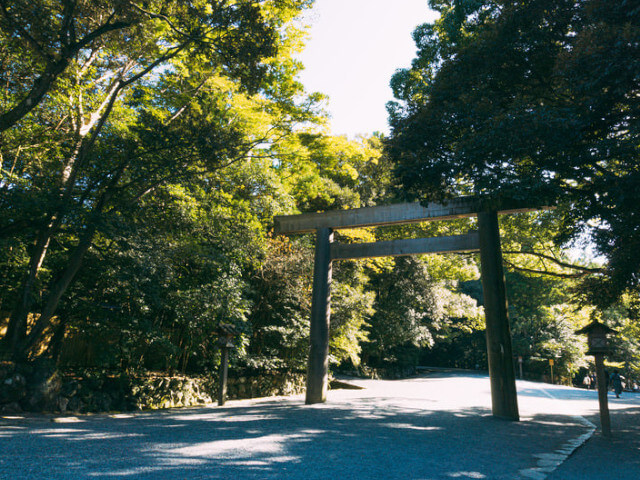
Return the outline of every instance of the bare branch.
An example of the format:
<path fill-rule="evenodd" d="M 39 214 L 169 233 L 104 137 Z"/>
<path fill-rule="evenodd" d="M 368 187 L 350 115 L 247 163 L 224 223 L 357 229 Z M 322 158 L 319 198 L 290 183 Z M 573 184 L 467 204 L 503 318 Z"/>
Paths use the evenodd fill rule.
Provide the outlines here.
<path fill-rule="evenodd" d="M 595 267 L 588 267 L 581 265 L 574 264 L 563 261 L 549 255 L 537 252 L 521 251 L 511 251 L 507 250 L 502 252 L 503 254 L 524 255 L 528 255 L 533 256 L 550 261 L 561 267 L 579 271 L 585 274 L 594 274 L 601 273 L 605 270 L 603 268 Z"/>
<path fill-rule="evenodd" d="M 73 56 L 77 52 L 81 50 L 98 38 L 110 32 L 127 28 L 134 24 L 131 22 L 125 22 L 121 21 L 112 23 L 109 23 L 112 17 L 112 15 L 106 23 L 95 30 L 89 33 L 77 42 L 71 45 L 68 52 L 69 56 Z"/>
<path fill-rule="evenodd" d="M 146 15 L 150 18 L 159 19 L 163 21 L 175 32 L 182 36 L 187 37 L 191 36 L 187 33 L 182 31 L 175 26 L 170 20 L 167 16 L 160 14 L 151 12 L 141 7 L 132 1 L 128 3 L 134 8 L 145 15 Z"/>
<path fill-rule="evenodd" d="M 184 43 L 170 48 L 166 53 L 157 59 L 141 71 L 132 77 L 122 82 L 122 86 L 125 87 L 133 83 L 141 78 L 151 71 L 159 65 L 174 57 L 185 48 L 187 47 L 188 43 Z"/>
<path fill-rule="evenodd" d="M 36 107 L 51 88 L 56 79 L 64 72 L 72 58 L 82 49 L 98 38 L 110 32 L 131 26 L 132 22 L 115 22 L 104 24 L 95 30 L 89 33 L 78 42 L 69 44 L 65 43 L 56 60 L 43 49 L 24 29 L 14 26 L 20 33 L 46 60 L 46 66 L 42 75 L 35 80 L 29 93 L 14 107 L 0 115 L 0 132 L 6 130 L 11 127 Z M 0 10 L 7 19 L 12 22 L 3 2 Z M 71 28 L 72 23 L 68 23 Z M 107 21 L 110 22 L 112 17 Z M 66 17 L 63 22 L 67 21 Z"/>
<path fill-rule="evenodd" d="M 571 279 L 582 278 L 586 276 L 597 272 L 587 272 L 567 273 L 563 273 L 555 272 L 547 270 L 540 270 L 527 268 L 515 265 L 507 260 L 503 259 L 503 262 L 510 268 L 516 271 L 531 273 L 535 274 L 551 276 L 560 278 Z"/>
<path fill-rule="evenodd" d="M 194 97 L 198 94 L 209 78 L 211 78 L 211 75 L 205 77 L 202 81 L 193 91 L 191 97 L 188 102 L 185 103 L 181 108 L 176 111 L 166 123 L 167 126 L 177 118 L 187 109 Z"/>

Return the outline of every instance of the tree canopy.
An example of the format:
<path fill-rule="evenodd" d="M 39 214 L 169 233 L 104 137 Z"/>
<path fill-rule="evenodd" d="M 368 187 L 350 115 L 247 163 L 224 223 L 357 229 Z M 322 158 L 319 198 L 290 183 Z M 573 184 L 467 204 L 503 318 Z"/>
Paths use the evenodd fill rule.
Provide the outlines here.
<path fill-rule="evenodd" d="M 3 2 L 1 29 L 4 48 L 0 54 L 4 69 L 3 126 L 2 140 L 1 227 L 3 242 L 33 246 L 17 253 L 28 263 L 7 294 L 19 300 L 12 308 L 5 343 L 15 356 L 24 357 L 37 346 L 50 326 L 63 295 L 75 279 L 92 244 L 101 235 L 113 236 L 117 222 L 134 217 L 135 207 L 173 183 L 196 177 L 205 182 L 206 176 L 246 158 L 257 157 L 295 123 L 313 118 L 311 97 L 296 104 L 296 96 L 303 98 L 301 85 L 292 79 L 297 67 L 290 56 L 298 41 L 296 31 L 285 27 L 308 2 L 293 0 L 273 2 L 158 2 L 139 5 L 134 2 L 46 2 L 39 11 L 29 2 Z M 36 308 L 38 318 L 27 334 L 29 318 Z"/>
<path fill-rule="evenodd" d="M 0 0 L 0 175 L 0 359 L 28 363 L 42 358 L 62 368 L 102 368 L 124 373 L 135 370 L 208 374 L 218 367 L 220 354 L 215 345 L 217 326 L 230 322 L 238 332 L 233 368 L 303 370 L 306 363 L 312 282 L 313 236 L 282 238 L 273 235 L 273 216 L 390 204 L 408 196 L 431 200 L 466 194 L 563 198 L 556 210 L 502 217 L 501 229 L 515 348 L 529 370 L 543 376 L 546 358 L 556 358 L 558 371 L 568 375 L 584 364 L 584 344 L 571 331 L 599 314 L 624 334 L 617 358 L 638 374 L 638 303 L 630 293 L 611 303 L 618 293 L 635 286 L 635 173 L 637 93 L 632 88 L 637 10 L 603 9 L 599 2 L 569 3 L 432 2 L 443 14 L 437 22 L 415 30 L 420 52 L 411 69 L 397 73 L 392 82 L 400 102 L 391 108 L 393 136 L 375 135 L 350 139 L 327 134 L 320 93 L 308 92 L 297 77 L 302 67 L 295 54 L 304 46 L 305 28 L 300 16 L 311 0 L 47 1 Z M 479 260 L 473 253 L 339 261 L 333 268 L 330 363 L 348 368 L 412 366 L 421 361 L 470 368 L 486 366 Z M 454 221 L 336 231 L 336 241 L 348 243 L 461 234 L 474 228 L 474 218 Z M 608 267 L 571 261 L 561 243 L 587 231 L 609 260 Z M 587 298 L 581 303 L 572 295 L 585 280 L 605 294 L 598 301 L 612 305 L 596 312 Z"/>
<path fill-rule="evenodd" d="M 608 260 L 606 275 L 589 278 L 591 300 L 606 306 L 628 289 L 635 289 L 639 286 L 638 223 L 639 142 L 640 10 L 637 2 L 600 0 L 548 2 L 541 0 L 507 2 L 454 0 L 429 2 L 441 15 L 440 19 L 417 29 L 413 35 L 420 51 L 411 68 L 396 73 L 392 83 L 399 102 L 389 105 L 393 132 L 389 150 L 408 195 L 428 200 L 467 194 L 528 199 L 533 202 L 543 198 L 558 204 L 564 220 L 558 241 L 587 237 Z"/>

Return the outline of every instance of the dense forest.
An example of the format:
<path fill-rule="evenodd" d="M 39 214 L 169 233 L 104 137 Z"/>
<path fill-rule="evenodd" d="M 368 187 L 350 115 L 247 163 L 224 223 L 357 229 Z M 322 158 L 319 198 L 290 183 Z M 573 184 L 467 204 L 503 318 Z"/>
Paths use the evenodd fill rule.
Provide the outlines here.
<path fill-rule="evenodd" d="M 440 201 L 463 195 L 549 200 L 555 209 L 500 217 L 514 354 L 523 357 L 525 374 L 542 379 L 554 359 L 556 375 L 569 379 L 589 368 L 584 339 L 573 333 L 596 317 L 618 331 L 610 361 L 631 378 L 640 379 L 639 221 L 640 3 L 624 1 L 505 2 L 489 0 L 429 0 L 441 18 L 415 29 L 417 55 L 412 66 L 390 78 L 397 100 L 389 106 L 391 135 L 373 134 L 353 140 L 328 133 L 322 93 L 308 92 L 297 77 L 304 67 L 295 57 L 304 47 L 306 28 L 301 16 L 313 0 L 40 0 L 0 0 L 0 327 L 2 360 L 16 362 L 46 361 L 60 369 L 95 369 L 196 374 L 215 373 L 220 360 L 216 331 L 221 323 L 234 325 L 239 333 L 231 367 L 260 370 L 304 371 L 307 357 L 314 235 L 274 236 L 273 216 L 388 204 L 409 200 Z M 450 254 L 336 262 L 333 271 L 330 359 L 334 368 L 366 369 L 429 365 L 486 369 L 483 307 L 477 255 Z M 474 228 L 475 219 L 336 232 L 342 243 L 457 234 Z"/>

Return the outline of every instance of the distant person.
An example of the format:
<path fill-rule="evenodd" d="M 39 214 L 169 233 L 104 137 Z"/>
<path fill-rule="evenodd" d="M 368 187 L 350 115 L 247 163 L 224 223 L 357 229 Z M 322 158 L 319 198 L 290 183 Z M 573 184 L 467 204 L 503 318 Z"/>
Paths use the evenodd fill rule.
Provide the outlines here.
<path fill-rule="evenodd" d="M 611 375 L 611 384 L 613 388 L 616 395 L 616 398 L 619 398 L 622 391 L 623 390 L 622 379 L 618 371 L 619 370 L 614 370 L 614 371 Z"/>
<path fill-rule="evenodd" d="M 587 390 L 589 390 L 591 385 L 591 378 L 589 374 L 586 374 L 583 380 L 583 384 Z"/>

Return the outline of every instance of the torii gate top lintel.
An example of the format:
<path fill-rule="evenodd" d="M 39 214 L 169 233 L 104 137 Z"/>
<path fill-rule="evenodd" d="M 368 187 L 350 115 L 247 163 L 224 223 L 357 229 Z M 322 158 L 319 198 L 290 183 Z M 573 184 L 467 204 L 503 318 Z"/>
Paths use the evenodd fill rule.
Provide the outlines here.
<path fill-rule="evenodd" d="M 434 220 L 445 220 L 475 216 L 480 212 L 491 210 L 506 214 L 539 210 L 545 207 L 534 207 L 524 206 L 516 200 L 504 200 L 499 203 L 484 201 L 477 197 L 460 197 L 441 204 L 431 203 L 425 206 L 417 202 L 413 203 L 401 203 L 381 206 L 365 207 L 353 209 L 279 216 L 274 217 L 276 234 L 304 233 L 310 233 L 322 228 L 340 229 L 412 223 Z"/>

